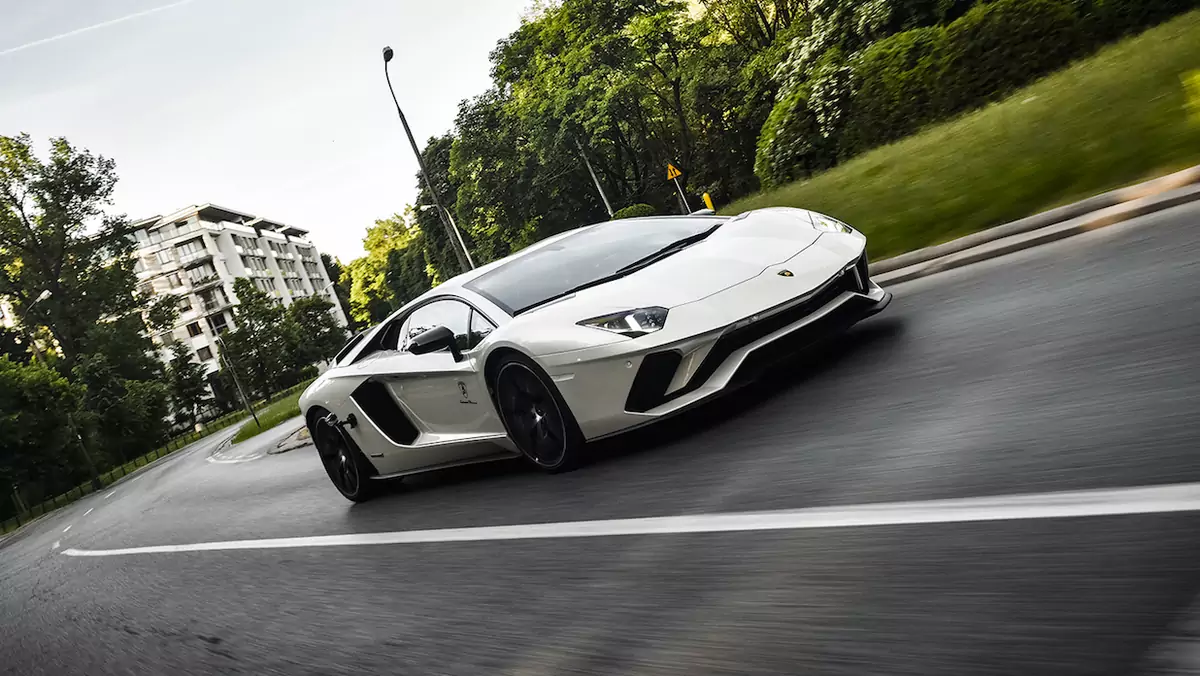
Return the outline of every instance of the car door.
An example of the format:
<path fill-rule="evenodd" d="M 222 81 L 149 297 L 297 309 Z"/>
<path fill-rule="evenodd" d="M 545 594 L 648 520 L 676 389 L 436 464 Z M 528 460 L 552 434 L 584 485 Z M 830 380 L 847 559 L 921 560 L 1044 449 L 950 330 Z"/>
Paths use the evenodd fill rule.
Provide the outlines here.
<path fill-rule="evenodd" d="M 358 426 L 351 431 L 381 474 L 388 475 L 465 461 L 504 452 L 493 443 L 506 437 L 489 397 L 482 390 L 477 346 L 480 340 L 473 340 L 470 332 L 472 307 L 460 301 L 446 298 L 430 302 L 395 320 L 381 330 L 376 351 L 348 368 L 348 375 L 363 378 L 363 383 L 351 398 L 351 405 L 372 424 Z M 427 354 L 415 354 L 407 350 L 413 338 L 426 330 L 443 325 L 455 333 L 461 360 L 456 360 L 449 349 Z M 476 335 L 486 335 L 490 330 L 477 328 Z"/>
<path fill-rule="evenodd" d="M 410 341 L 423 332 L 436 327 L 446 327 L 453 332 L 459 358 L 448 348 L 432 353 L 408 356 L 412 361 L 404 377 L 394 379 L 390 385 L 394 394 L 417 419 L 418 424 L 430 434 L 449 439 L 464 435 L 503 434 L 503 428 L 483 387 L 479 372 L 482 368 L 470 328 L 475 310 L 469 305 L 456 299 L 441 299 L 418 308 L 411 314 L 405 330 L 405 344 L 401 349 L 406 350 Z"/>

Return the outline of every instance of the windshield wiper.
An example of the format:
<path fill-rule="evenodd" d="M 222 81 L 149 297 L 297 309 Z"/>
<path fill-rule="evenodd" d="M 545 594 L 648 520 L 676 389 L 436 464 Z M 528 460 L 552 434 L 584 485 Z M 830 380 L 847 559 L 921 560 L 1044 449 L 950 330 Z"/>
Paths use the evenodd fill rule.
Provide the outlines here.
<path fill-rule="evenodd" d="M 676 241 L 651 254 L 620 268 L 615 272 L 573 287 L 533 304 L 515 311 L 514 315 L 520 314 L 587 289 L 607 283 L 624 277 L 659 260 L 663 259 L 707 238 L 725 223 L 723 222 L 715 225 L 707 230 Z"/>
<path fill-rule="evenodd" d="M 719 223 L 709 229 L 691 236 L 675 241 L 659 250 L 618 269 L 614 275 L 622 276 L 665 258 L 707 238 L 725 223 Z"/>

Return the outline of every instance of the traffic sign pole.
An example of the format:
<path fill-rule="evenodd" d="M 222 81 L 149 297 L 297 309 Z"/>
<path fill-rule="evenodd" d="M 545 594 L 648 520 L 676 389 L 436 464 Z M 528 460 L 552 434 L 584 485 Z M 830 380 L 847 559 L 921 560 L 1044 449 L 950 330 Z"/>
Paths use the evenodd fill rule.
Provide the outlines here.
<path fill-rule="evenodd" d="M 685 194 L 679 182 L 678 176 L 674 180 L 675 185 L 676 185 L 681 202 L 682 207 L 683 206 L 685 215 L 691 213 L 690 207 L 687 202 Z"/>
<path fill-rule="evenodd" d="M 690 208 L 687 203 L 686 197 L 679 181 L 682 173 L 678 168 L 671 163 L 668 163 L 667 179 L 675 183 L 679 195 L 681 206 L 685 215 L 690 213 Z"/>

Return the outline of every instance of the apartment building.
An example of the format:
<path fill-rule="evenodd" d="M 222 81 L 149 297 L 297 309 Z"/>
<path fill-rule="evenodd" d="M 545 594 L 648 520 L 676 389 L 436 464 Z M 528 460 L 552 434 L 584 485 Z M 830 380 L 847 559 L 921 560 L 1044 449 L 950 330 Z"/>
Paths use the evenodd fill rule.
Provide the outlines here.
<path fill-rule="evenodd" d="M 145 219 L 134 224 L 138 259 L 136 266 L 140 289 L 159 295 L 174 295 L 179 313 L 176 326 L 153 337 L 163 359 L 169 358 L 171 345 L 184 342 L 211 374 L 220 369 L 218 336 L 234 327 L 233 309 L 238 302 L 232 288 L 235 278 L 250 278 L 257 287 L 287 305 L 299 298 L 318 294 L 334 304 L 333 312 L 339 324 L 347 325 L 344 310 L 340 307 L 315 245 L 308 241 L 306 230 L 260 217 L 211 204 L 191 206 L 168 215 Z"/>

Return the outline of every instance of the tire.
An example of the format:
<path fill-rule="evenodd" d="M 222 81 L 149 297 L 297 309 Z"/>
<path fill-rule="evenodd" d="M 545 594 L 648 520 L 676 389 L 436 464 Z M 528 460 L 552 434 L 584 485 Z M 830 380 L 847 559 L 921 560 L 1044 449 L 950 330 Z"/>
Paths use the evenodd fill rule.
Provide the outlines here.
<path fill-rule="evenodd" d="M 324 418 L 318 418 L 313 426 L 312 437 L 322 463 L 333 485 L 347 499 L 357 503 L 366 502 L 378 494 L 380 487 L 379 482 L 370 478 L 374 472 L 373 468 L 357 447 L 346 442 L 340 431 Z"/>
<path fill-rule="evenodd" d="M 509 437 L 529 462 L 542 471 L 553 474 L 571 471 L 584 464 L 586 442 L 572 413 L 551 379 L 532 360 L 514 353 L 501 357 L 496 367 L 492 387 L 494 402 Z"/>

